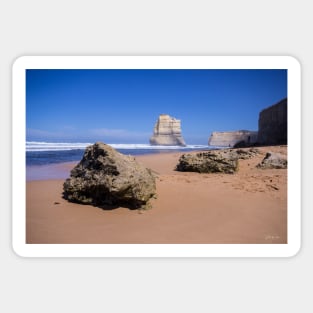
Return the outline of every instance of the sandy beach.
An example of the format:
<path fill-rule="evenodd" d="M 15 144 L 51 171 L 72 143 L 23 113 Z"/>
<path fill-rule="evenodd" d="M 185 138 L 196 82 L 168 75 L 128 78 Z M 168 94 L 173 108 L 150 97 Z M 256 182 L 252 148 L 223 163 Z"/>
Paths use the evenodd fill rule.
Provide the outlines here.
<path fill-rule="evenodd" d="M 104 210 L 93 206 L 71 203 L 62 198 L 63 185 L 64 179 L 46 180 L 43 174 L 41 180 L 27 180 L 26 218 L 26 240 L 28 244 L 95 243 L 129 243 L 161 244 L 172 243 L 199 243 L 203 244 L 224 243 L 247 243 L 252 244 L 287 243 L 287 169 L 270 169 L 262 170 L 255 167 L 263 158 L 267 151 L 279 152 L 287 155 L 287 146 L 259 147 L 261 153 L 252 159 L 239 161 L 239 171 L 234 174 L 206 174 L 179 172 L 174 170 L 179 158 L 182 153 L 167 153 L 137 156 L 137 160 L 154 171 L 157 176 L 157 199 L 152 199 L 152 209 L 144 211 L 132 210 L 122 207 L 110 210 Z M 57 164 L 57 170 L 61 171 L 65 177 L 76 163 Z M 53 172 L 53 167 L 46 169 Z"/>

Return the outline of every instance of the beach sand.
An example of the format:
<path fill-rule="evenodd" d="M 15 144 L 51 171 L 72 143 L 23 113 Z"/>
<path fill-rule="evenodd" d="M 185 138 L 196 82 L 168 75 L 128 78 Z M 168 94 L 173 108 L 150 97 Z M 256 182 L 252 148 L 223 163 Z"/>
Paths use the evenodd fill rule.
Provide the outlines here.
<path fill-rule="evenodd" d="M 157 173 L 157 199 L 152 199 L 152 209 L 141 211 L 120 207 L 112 210 L 104 210 L 93 206 L 71 203 L 62 198 L 63 179 L 27 181 L 26 218 L 26 242 L 31 244 L 92 243 L 127 243 L 164 244 L 169 243 L 176 244 L 199 243 L 203 244 L 224 243 L 254 244 L 287 243 L 287 169 L 270 169 L 262 170 L 255 167 L 263 158 L 267 151 L 279 152 L 287 155 L 287 146 L 259 147 L 262 154 L 254 158 L 239 161 L 239 171 L 235 174 L 206 174 L 179 172 L 174 170 L 179 158 L 182 153 L 170 153 L 136 156 L 137 160 Z M 76 163 L 59 165 L 67 174 Z"/>

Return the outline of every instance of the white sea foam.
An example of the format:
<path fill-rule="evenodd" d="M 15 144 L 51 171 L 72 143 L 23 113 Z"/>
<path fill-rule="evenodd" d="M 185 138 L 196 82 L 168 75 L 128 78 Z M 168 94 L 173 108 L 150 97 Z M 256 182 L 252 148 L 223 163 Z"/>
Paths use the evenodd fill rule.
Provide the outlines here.
<path fill-rule="evenodd" d="M 93 144 L 91 143 L 66 143 L 48 142 L 26 141 L 26 151 L 59 151 L 80 150 L 84 150 L 88 146 Z M 116 149 L 123 150 L 130 150 L 134 149 L 147 150 L 172 150 L 183 149 L 181 150 L 188 149 L 206 149 L 209 147 L 205 145 L 188 145 L 184 147 L 180 146 L 152 146 L 148 144 L 107 144 Z"/>
<path fill-rule="evenodd" d="M 76 150 L 80 150 L 84 149 L 89 145 L 91 145 L 91 143 L 67 143 L 47 142 L 27 141 L 26 144 L 26 151 L 63 151 Z"/>

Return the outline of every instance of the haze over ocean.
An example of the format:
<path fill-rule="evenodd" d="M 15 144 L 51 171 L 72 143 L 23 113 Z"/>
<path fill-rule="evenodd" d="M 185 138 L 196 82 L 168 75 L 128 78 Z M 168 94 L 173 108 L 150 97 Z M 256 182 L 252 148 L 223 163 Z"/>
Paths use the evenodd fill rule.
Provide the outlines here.
<path fill-rule="evenodd" d="M 259 111 L 287 97 L 287 70 L 280 70 L 26 70 L 26 141 L 46 142 L 68 142 L 81 143 L 100 141 L 111 144 L 148 144 L 153 131 L 153 127 L 159 115 L 165 113 L 181 120 L 183 137 L 188 145 L 207 145 L 208 139 L 212 131 L 227 131 L 243 129 L 257 130 Z"/>

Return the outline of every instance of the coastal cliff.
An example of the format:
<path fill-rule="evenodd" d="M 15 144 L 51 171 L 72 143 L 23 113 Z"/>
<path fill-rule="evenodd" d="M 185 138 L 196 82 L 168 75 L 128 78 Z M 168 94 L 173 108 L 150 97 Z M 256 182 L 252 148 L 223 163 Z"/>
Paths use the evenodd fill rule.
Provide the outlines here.
<path fill-rule="evenodd" d="M 161 114 L 158 119 L 154 127 L 153 135 L 150 139 L 150 145 L 161 145 L 174 146 L 176 145 L 181 146 L 186 146 L 185 142 L 182 136 L 181 125 L 181 121 L 170 116 L 166 114 Z"/>
<path fill-rule="evenodd" d="M 258 142 L 261 144 L 287 144 L 287 97 L 279 102 L 261 111 L 259 115 L 259 119 L 258 123 L 259 127 L 258 138 Z"/>
<path fill-rule="evenodd" d="M 208 144 L 212 146 L 231 147 L 239 143 L 243 143 L 247 145 L 250 145 L 256 143 L 258 135 L 258 132 L 254 131 L 242 130 L 237 131 L 217 132 L 212 132 L 211 136 L 210 136 Z"/>

